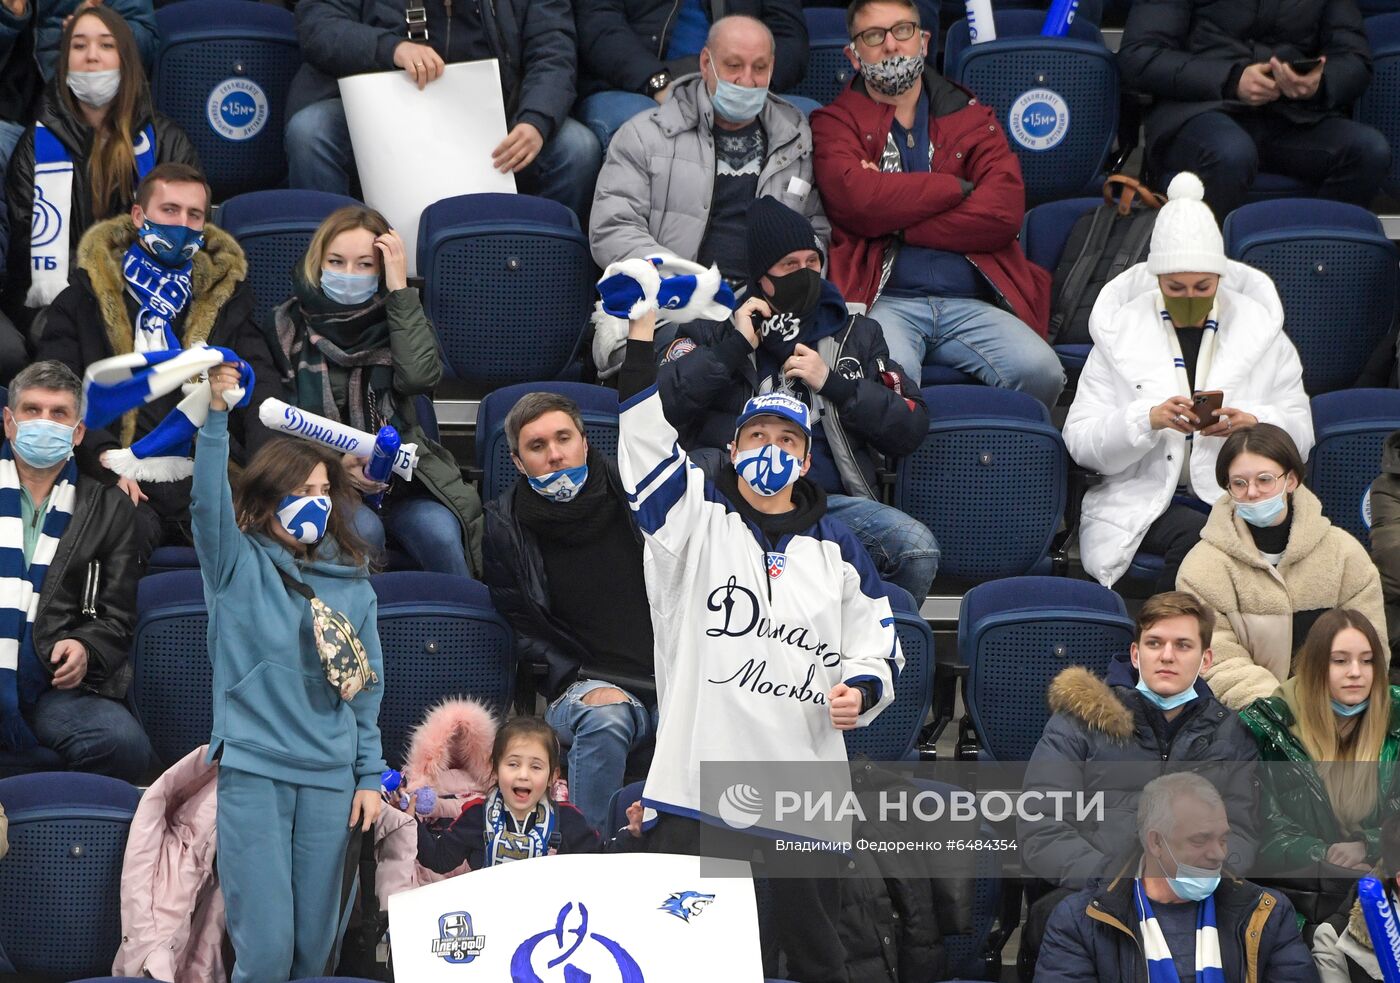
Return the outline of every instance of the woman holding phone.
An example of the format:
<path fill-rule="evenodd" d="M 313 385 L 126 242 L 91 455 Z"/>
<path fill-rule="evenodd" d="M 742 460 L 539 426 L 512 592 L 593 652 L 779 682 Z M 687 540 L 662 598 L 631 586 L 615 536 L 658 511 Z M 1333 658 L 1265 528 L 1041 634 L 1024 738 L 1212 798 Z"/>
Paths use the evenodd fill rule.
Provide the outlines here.
<path fill-rule="evenodd" d="M 1222 237 L 1195 174 L 1181 173 L 1170 183 L 1169 200 L 1157 214 L 1148 257 L 1105 285 L 1090 315 L 1093 344 L 1063 430 L 1068 450 L 1077 464 L 1103 476 L 1084 496 L 1079 541 L 1081 560 L 1087 572 L 1106 587 L 1121 581 L 1138 552 L 1162 557 L 1163 565 L 1154 592 L 1175 590 L 1179 564 L 1199 539 L 1210 506 L 1223 496 L 1215 465 L 1222 444 L 1232 432 L 1264 421 L 1283 428 L 1304 457 L 1314 444 L 1309 405 L 1297 351 L 1283 332 L 1283 309 L 1273 283 L 1264 273 L 1225 257 Z"/>
<path fill-rule="evenodd" d="M 1213 662 L 1203 673 L 1218 701 L 1239 711 L 1257 699 L 1269 696 L 1295 672 L 1296 654 L 1318 617 L 1334 606 L 1358 610 L 1384 635 L 1387 627 L 1379 572 L 1358 540 L 1323 516 L 1319 499 L 1302 484 L 1303 461 L 1292 438 L 1281 427 L 1261 424 L 1236 431 L 1224 441 L 1215 463 L 1216 480 L 1228 490 L 1214 506 L 1198 543 L 1184 559 L 1178 578 L 1179 589 L 1190 592 L 1217 613 L 1212 642 Z M 1375 652 L 1376 665 L 1384 672 L 1387 651 Z"/>

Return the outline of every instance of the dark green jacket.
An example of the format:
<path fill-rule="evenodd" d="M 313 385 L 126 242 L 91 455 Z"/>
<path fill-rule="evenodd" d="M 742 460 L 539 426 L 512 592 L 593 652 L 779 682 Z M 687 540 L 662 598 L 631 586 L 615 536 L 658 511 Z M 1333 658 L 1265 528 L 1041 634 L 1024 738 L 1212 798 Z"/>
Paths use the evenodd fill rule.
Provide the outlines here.
<path fill-rule="evenodd" d="M 418 421 L 413 397 L 430 394 L 442 377 L 442 363 L 433 328 L 422 307 L 419 290 L 409 287 L 388 293 L 386 308 L 389 325 L 389 345 L 393 361 L 393 390 L 400 398 L 396 408 L 406 424 L 400 436 L 403 444 L 418 444 L 418 463 L 412 481 L 421 482 L 430 495 L 455 513 L 463 530 L 463 544 L 473 576 L 480 578 L 482 567 L 481 549 L 483 513 L 479 492 L 464 481 L 460 469 L 449 451 L 427 437 Z M 292 368 L 278 341 L 275 310 L 268 314 L 265 329 L 270 349 L 286 379 L 291 377 Z M 331 377 L 345 374 L 344 370 L 330 366 Z M 294 382 L 287 392 L 294 402 L 296 392 Z M 320 412 L 320 407 L 303 407 L 312 412 Z"/>
<path fill-rule="evenodd" d="M 1243 721 L 1256 740 L 1263 762 L 1292 762 L 1296 767 L 1273 765 L 1262 769 L 1261 831 L 1257 861 L 1271 871 L 1297 870 L 1322 861 L 1330 845 L 1350 839 L 1351 833 L 1341 828 L 1322 780 L 1301 743 L 1291 730 L 1295 717 L 1283 697 L 1277 695 L 1257 700 L 1240 713 Z M 1400 788 L 1394 780 L 1394 767 L 1381 769 L 1382 792 L 1376 811 L 1361 824 L 1369 860 L 1376 861 L 1380 854 L 1380 824 L 1388 816 L 1400 811 Z M 1390 728 L 1381 751 L 1380 763 L 1393 765 L 1400 756 L 1400 687 L 1390 687 Z"/>

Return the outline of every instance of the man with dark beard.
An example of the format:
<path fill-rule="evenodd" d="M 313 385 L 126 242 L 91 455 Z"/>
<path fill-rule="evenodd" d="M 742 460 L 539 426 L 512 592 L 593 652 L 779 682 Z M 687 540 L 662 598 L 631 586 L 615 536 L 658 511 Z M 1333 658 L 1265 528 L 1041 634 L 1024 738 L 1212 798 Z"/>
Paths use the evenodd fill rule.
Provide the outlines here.
<path fill-rule="evenodd" d="M 821 277 L 823 247 L 808 219 L 769 196 L 758 198 L 747 211 L 748 296 L 729 322 L 698 321 L 685 326 L 664 352 L 658 383 L 666 416 L 681 434 L 681 442 L 703 465 L 722 457 L 733 436 L 733 420 L 754 395 L 786 389 L 808 406 L 813 429 L 809 477 L 827 492 L 828 514 L 848 525 L 871 555 L 882 578 L 907 590 L 920 603 L 926 595 L 937 570 L 938 548 L 931 532 L 919 522 L 879 500 L 876 469 L 878 455 L 902 456 L 915 450 L 927 432 L 927 410 L 918 388 L 890 358 L 879 323 L 866 316 L 849 314 L 839 290 Z"/>

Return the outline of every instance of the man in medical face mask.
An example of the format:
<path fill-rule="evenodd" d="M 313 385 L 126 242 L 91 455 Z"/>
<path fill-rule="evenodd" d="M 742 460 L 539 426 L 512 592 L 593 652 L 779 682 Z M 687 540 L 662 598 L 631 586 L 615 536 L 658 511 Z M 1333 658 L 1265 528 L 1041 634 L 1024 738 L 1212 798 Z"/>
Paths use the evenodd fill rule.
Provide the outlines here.
<path fill-rule="evenodd" d="M 811 134 L 804 113 L 770 91 L 776 53 L 772 34 L 762 21 L 742 14 L 715 20 L 699 58 L 699 72 L 675 79 L 662 106 L 629 119 L 615 134 L 597 185 L 590 224 L 590 250 L 599 267 L 630 258 L 664 252 L 717 269 L 738 294 L 749 281 L 751 264 L 747 261 L 747 208 L 760 197 L 771 196 L 810 221 L 823 244 L 829 239 L 829 230 L 813 185 Z M 620 340 L 610 354 L 620 362 Z"/>
<path fill-rule="evenodd" d="M 1144 786 L 1136 814 L 1142 855 L 1118 876 L 1064 899 L 1050 918 L 1035 977 L 1038 983 L 1095 980 L 1107 983 L 1140 978 L 1162 983 L 1193 979 L 1201 983 L 1262 983 L 1266 981 L 1316 981 L 1318 977 L 1309 949 L 1300 936 L 1294 907 L 1283 894 L 1226 873 L 1230 821 L 1219 793 L 1208 779 L 1190 772 L 1175 772 L 1155 779 Z"/>
<path fill-rule="evenodd" d="M 137 784 L 150 778 L 156 763 L 147 737 L 120 701 L 125 692 L 124 668 L 133 630 L 136 582 L 140 574 L 134 543 L 133 509 L 122 491 L 81 475 L 73 459 L 74 448 L 83 441 L 81 380 L 61 364 L 42 360 L 21 371 L 10 384 L 8 404 L 3 411 L 4 443 L 0 450 L 0 580 L 0 639 L 13 655 L 0 657 L 0 752 L 51 750 L 66 768 L 102 773 Z"/>
<path fill-rule="evenodd" d="M 596 828 L 603 829 L 611 795 L 622 786 L 629 752 L 651 738 L 655 731 L 656 696 L 652 626 L 643 576 L 642 546 L 614 463 L 588 445 L 578 404 L 559 393 L 535 392 L 522 397 L 507 415 L 503 428 L 519 478 L 486 507 L 483 578 L 497 607 L 512 625 L 521 666 L 528 666 L 550 704 L 545 718 L 569 743 L 570 798 Z"/>
<path fill-rule="evenodd" d="M 122 352 L 150 353 L 182 349 L 201 343 L 232 349 L 251 365 L 257 377 L 251 407 L 270 396 L 280 396 L 280 376 L 256 318 L 246 259 L 236 239 L 208 221 L 210 192 L 202 172 L 184 164 L 164 163 L 155 166 L 138 185 L 131 211 L 93 225 L 82 237 L 71 282 L 50 305 L 36 357 L 60 361 L 81 378 L 92 363 Z M 108 451 L 133 445 L 159 425 L 184 395 L 179 390 L 90 433 L 78 464 L 97 479 L 118 485 L 136 506 L 137 549 L 146 557 L 157 545 L 188 545 L 189 480 L 175 480 L 155 466 L 137 465 L 120 474 L 110 468 Z M 253 411 L 237 410 L 231 417 L 234 461 L 244 464 L 268 434 Z"/>
<path fill-rule="evenodd" d="M 1237 714 L 1221 705 L 1198 676 L 1211 660 L 1209 645 L 1215 621 L 1214 612 L 1193 595 L 1179 591 L 1155 595 L 1144 603 L 1137 618 L 1135 640 L 1126 654 L 1110 661 L 1106 680 L 1082 667 L 1065 668 L 1052 682 L 1046 695 L 1052 714 L 1027 766 L 1026 789 L 1046 794 L 1080 791 L 1105 797 L 1106 815 L 1086 822 L 1069 813 L 1057 816 L 1049 809 L 1043 819 L 1020 819 L 1018 826 L 1023 861 L 1031 873 L 1059 886 L 1030 905 L 1023 942 L 1032 963 L 1052 910 L 1061 899 L 1096 878 L 1111 879 L 1134 845 L 1136 800 L 1144 779 L 1166 770 L 1189 768 L 1207 776 L 1224 792 L 1231 825 L 1229 867 L 1246 870 L 1255 857 L 1255 770 L 1258 748 Z"/>

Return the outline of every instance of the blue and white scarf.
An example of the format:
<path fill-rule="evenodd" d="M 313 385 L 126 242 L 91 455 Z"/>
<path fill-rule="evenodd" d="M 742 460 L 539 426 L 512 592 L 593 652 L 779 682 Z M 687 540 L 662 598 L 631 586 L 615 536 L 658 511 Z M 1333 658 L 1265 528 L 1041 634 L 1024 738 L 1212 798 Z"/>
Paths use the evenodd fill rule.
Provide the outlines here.
<path fill-rule="evenodd" d="M 139 307 L 134 323 L 133 349 L 139 353 L 178 349 L 182 347 L 172 324 L 187 305 L 193 293 L 192 275 L 193 261 L 186 261 L 180 268 L 169 268 L 155 261 L 138 240 L 128 248 L 123 261 L 123 272 L 128 293 L 135 299 Z"/>
<path fill-rule="evenodd" d="M 70 520 L 76 496 L 77 468 L 71 455 L 47 499 L 41 532 L 30 563 L 25 564 L 20 479 L 9 443 L 0 446 L 0 747 L 16 750 L 34 747 L 38 743 L 23 718 L 22 710 L 33 705 L 51 683 L 33 643 L 33 625 L 46 573 Z"/>
<path fill-rule="evenodd" d="M 93 362 L 85 372 L 84 391 L 87 406 L 83 422 L 89 428 L 103 428 L 126 413 L 183 387 L 185 396 L 160 424 L 131 447 L 106 452 L 105 465 L 119 475 L 141 481 L 177 481 L 194 473 L 191 455 L 193 438 L 207 418 L 211 396 L 207 375 L 210 369 L 225 362 L 238 362 L 241 373 L 240 387 L 229 391 L 225 398 L 231 408 L 248 404 L 255 380 L 252 368 L 230 349 L 207 346 L 200 346 L 186 350 L 135 352 Z"/>
<path fill-rule="evenodd" d="M 517 822 L 505 805 L 499 788 L 495 788 L 488 795 L 485 806 L 485 866 L 493 866 L 500 863 L 549 855 L 551 849 L 557 849 L 561 835 L 557 829 L 557 814 L 547 794 L 540 800 L 533 813 L 522 823 Z"/>
<path fill-rule="evenodd" d="M 1141 877 L 1134 881 L 1134 904 L 1139 923 L 1139 932 L 1147 965 L 1150 983 L 1180 983 L 1172 955 L 1143 886 Z M 1198 904 L 1198 916 L 1196 932 L 1195 977 L 1196 983 L 1225 983 L 1217 929 L 1214 896 L 1210 895 Z"/>
<path fill-rule="evenodd" d="M 25 303 L 27 307 L 38 308 L 48 306 L 69 283 L 70 238 L 69 223 L 72 217 L 72 203 L 74 164 L 70 152 L 55 135 L 41 123 L 36 123 L 34 134 L 34 180 L 30 250 L 31 280 Z M 133 147 L 138 182 L 156 166 L 156 141 L 153 127 L 149 124 L 136 135 Z"/>

